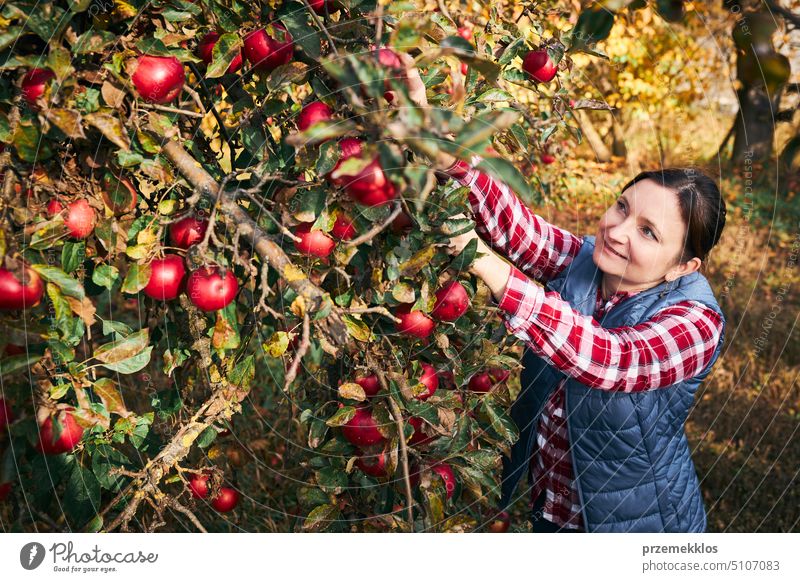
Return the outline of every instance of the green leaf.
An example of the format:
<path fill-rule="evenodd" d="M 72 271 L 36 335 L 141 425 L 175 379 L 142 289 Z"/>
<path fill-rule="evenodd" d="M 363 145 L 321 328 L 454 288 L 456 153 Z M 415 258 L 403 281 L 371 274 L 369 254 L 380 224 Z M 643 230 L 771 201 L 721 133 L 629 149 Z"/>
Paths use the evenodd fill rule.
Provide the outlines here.
<path fill-rule="evenodd" d="M 285 26 L 293 38 L 295 43 L 310 57 L 315 60 L 318 60 L 321 54 L 321 47 L 320 32 L 308 24 L 308 16 L 307 11 L 304 5 L 296 2 L 284 2 L 277 16 Z"/>
<path fill-rule="evenodd" d="M 316 472 L 316 477 L 317 483 L 322 490 L 335 495 L 340 493 L 348 485 L 348 476 L 342 469 L 335 467 L 326 467 Z"/>
<path fill-rule="evenodd" d="M 105 364 L 114 364 L 128 359 L 142 352 L 148 346 L 149 340 L 149 329 L 145 328 L 122 339 L 113 341 L 96 349 L 93 357 L 101 362 Z"/>
<path fill-rule="evenodd" d="M 336 411 L 326 422 L 327 426 L 332 427 L 337 427 L 345 425 L 355 416 L 356 410 L 353 406 L 344 406 Z"/>
<path fill-rule="evenodd" d="M 119 272 L 117 268 L 113 266 L 105 264 L 100 264 L 95 269 L 92 275 L 92 279 L 93 283 L 99 286 L 104 287 L 110 291 L 119 276 Z"/>
<path fill-rule="evenodd" d="M 518 121 L 520 115 L 517 111 L 493 110 L 479 115 L 472 119 L 462 131 L 455 142 L 470 154 L 475 153 L 476 146 L 488 141 L 494 136 L 504 131 Z"/>
<path fill-rule="evenodd" d="M 477 239 L 471 239 L 457 256 L 453 260 L 449 267 L 457 272 L 466 272 L 476 258 L 477 252 Z"/>
<path fill-rule="evenodd" d="M 83 526 L 92 516 L 97 514 L 100 509 L 100 484 L 94 474 L 79 463 L 74 461 L 69 477 L 64 495 L 63 507 L 73 526 L 79 528 Z"/>
<path fill-rule="evenodd" d="M 325 531 L 327 529 L 339 519 L 339 509 L 336 505 L 324 504 L 313 509 L 305 520 L 302 527 L 304 531 L 317 532 Z"/>
<path fill-rule="evenodd" d="M 80 300 L 84 299 L 85 295 L 84 289 L 80 282 L 73 278 L 61 269 L 57 267 L 43 264 L 35 264 L 30 267 L 33 269 L 46 280 L 56 285 L 60 289 L 63 294 Z"/>
<path fill-rule="evenodd" d="M 12 374 L 20 370 L 27 370 L 32 365 L 37 362 L 42 358 L 42 354 L 36 353 L 30 353 L 28 354 L 21 354 L 0 359 L 0 375 L 5 376 Z"/>
<path fill-rule="evenodd" d="M 226 33 L 219 37 L 213 48 L 212 55 L 212 61 L 206 72 L 206 78 L 217 78 L 225 74 L 234 58 L 241 53 L 242 41 L 239 35 L 234 33 Z"/>
<path fill-rule="evenodd" d="M 367 342 L 372 339 L 373 335 L 368 326 L 363 322 L 350 315 L 343 315 L 343 319 L 347 328 L 349 334 L 358 341 Z"/>
<path fill-rule="evenodd" d="M 143 265 L 136 263 L 130 263 L 128 272 L 121 287 L 122 292 L 134 294 L 139 292 L 148 284 L 151 272 L 150 263 Z"/>
<path fill-rule="evenodd" d="M 213 427 L 209 426 L 200 434 L 197 440 L 197 445 L 201 448 L 206 448 L 211 445 L 216 438 L 218 434 L 217 430 Z"/>
<path fill-rule="evenodd" d="M 47 141 L 41 139 L 41 132 L 39 127 L 27 121 L 20 120 L 13 135 L 12 142 L 17 152 L 17 154 L 23 161 L 31 163 L 48 159 L 52 156 L 52 151 Z"/>
<path fill-rule="evenodd" d="M 80 35 L 72 45 L 72 51 L 77 55 L 96 53 L 100 53 L 108 46 L 117 41 L 117 36 L 113 33 L 109 31 L 98 30 L 94 28 L 91 28 Z"/>
<path fill-rule="evenodd" d="M 254 379 L 255 373 L 255 361 L 253 355 L 249 355 L 241 360 L 228 375 L 228 381 L 235 386 L 243 387 L 247 387 L 251 385 Z"/>
<path fill-rule="evenodd" d="M 513 420 L 505 412 L 502 406 L 490 394 L 483 398 L 482 407 L 489 420 L 492 428 L 506 443 L 511 444 L 515 443 L 519 437 L 519 432 Z"/>
<path fill-rule="evenodd" d="M 505 183 L 519 196 L 524 199 L 530 198 L 530 190 L 529 185 L 523 176 L 512 163 L 502 158 L 498 158 L 486 157 L 478 164 L 477 169 L 484 171 Z"/>
<path fill-rule="evenodd" d="M 132 374 L 141 370 L 149 363 L 153 346 L 148 346 L 144 351 L 136 355 L 121 361 L 111 364 L 102 364 L 104 368 L 124 374 Z"/>
<path fill-rule="evenodd" d="M 68 273 L 74 272 L 83 262 L 85 255 L 85 241 L 66 241 L 63 246 L 62 251 L 61 263 L 64 270 Z"/>

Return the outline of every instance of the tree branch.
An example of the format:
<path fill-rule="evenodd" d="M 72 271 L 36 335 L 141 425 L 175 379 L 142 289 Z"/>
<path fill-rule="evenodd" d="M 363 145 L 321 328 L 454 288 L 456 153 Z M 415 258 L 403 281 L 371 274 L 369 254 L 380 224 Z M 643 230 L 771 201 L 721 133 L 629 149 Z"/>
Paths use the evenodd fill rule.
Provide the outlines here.
<path fill-rule="evenodd" d="M 162 151 L 181 173 L 201 195 L 218 202 L 218 210 L 234 225 L 237 233 L 250 243 L 257 254 L 265 261 L 270 264 L 295 292 L 306 300 L 306 305 L 311 312 L 319 311 L 331 303 L 329 294 L 312 283 L 299 267 L 292 262 L 280 246 L 264 233 L 254 220 L 244 209 L 240 207 L 232 195 L 221 190 L 217 183 L 180 144 L 171 140 L 162 144 Z M 331 306 L 330 315 L 315 321 L 315 324 L 330 342 L 334 349 L 351 344 L 339 308 Z"/>

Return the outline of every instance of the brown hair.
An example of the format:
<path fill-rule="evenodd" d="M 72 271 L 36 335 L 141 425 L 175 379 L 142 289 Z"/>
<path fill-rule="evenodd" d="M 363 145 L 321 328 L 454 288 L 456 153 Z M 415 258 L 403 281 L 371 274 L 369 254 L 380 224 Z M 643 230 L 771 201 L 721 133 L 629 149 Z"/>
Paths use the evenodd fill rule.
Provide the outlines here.
<path fill-rule="evenodd" d="M 641 172 L 623 187 L 623 191 L 643 180 L 651 180 L 658 184 L 675 192 L 678 198 L 683 221 L 686 226 L 686 237 L 682 251 L 676 259 L 676 264 L 685 262 L 695 257 L 700 258 L 704 266 L 708 254 L 720 239 L 726 220 L 726 204 L 715 181 L 701 170 L 694 167 L 670 168 Z"/>

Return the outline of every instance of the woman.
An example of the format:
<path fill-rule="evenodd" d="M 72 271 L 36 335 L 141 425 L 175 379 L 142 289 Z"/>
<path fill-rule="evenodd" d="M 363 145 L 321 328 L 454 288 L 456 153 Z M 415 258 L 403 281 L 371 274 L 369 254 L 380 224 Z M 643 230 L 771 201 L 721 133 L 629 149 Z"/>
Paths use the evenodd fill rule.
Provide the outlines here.
<path fill-rule="evenodd" d="M 458 254 L 473 238 L 478 240 L 479 257 L 469 269 L 487 284 L 504 315 L 508 329 L 526 343 L 520 392 L 511 413 L 521 432 L 509 458 L 504 458 L 501 506 L 513 503 L 516 486 L 524 472 L 530 471 L 534 531 L 643 532 L 703 532 L 706 527 L 705 510 L 684 427 L 695 392 L 719 356 L 724 338 L 725 318 L 700 267 L 720 237 L 725 224 L 726 206 L 714 181 L 695 169 L 669 169 L 640 173 L 623 188 L 619 198 L 600 219 L 595 236 L 578 237 L 543 220 L 522 204 L 506 185 L 447 155 L 436 162 L 452 177 L 470 188 L 469 198 L 477 230 L 452 238 L 451 251 Z M 411 99 L 427 108 L 425 87 L 409 56 L 403 54 Z"/>
<path fill-rule="evenodd" d="M 487 284 L 505 316 L 508 329 L 528 344 L 523 358 L 522 391 L 511 410 L 521 434 L 510 459 L 504 459 L 502 506 L 512 503 L 515 487 L 525 469 L 530 467 L 534 531 L 705 531 L 706 519 L 701 493 L 683 428 L 696 388 L 719 356 L 724 336 L 725 319 L 705 278 L 698 271 L 725 226 L 725 205 L 713 180 L 693 170 L 671 169 L 640 174 L 624 187 L 618 201 L 601 217 L 596 236 L 577 237 L 534 214 L 503 184 L 459 161 L 446 172 L 470 189 L 470 202 L 478 229 L 452 239 L 451 252 L 460 252 L 469 241 L 477 237 L 481 255 L 470 269 Z M 546 291 L 530 280 L 529 276 L 546 285 Z"/>

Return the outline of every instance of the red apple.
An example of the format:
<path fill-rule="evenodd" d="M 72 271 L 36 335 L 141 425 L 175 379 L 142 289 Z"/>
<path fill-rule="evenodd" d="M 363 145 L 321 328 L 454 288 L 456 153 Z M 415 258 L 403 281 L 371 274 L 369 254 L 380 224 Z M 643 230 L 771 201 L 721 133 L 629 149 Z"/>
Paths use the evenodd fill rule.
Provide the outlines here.
<path fill-rule="evenodd" d="M 360 157 L 362 153 L 362 141 L 357 138 L 345 138 L 339 141 L 340 153 L 340 157 L 333 169 L 325 177 L 331 181 L 335 186 L 341 186 L 348 180 L 349 176 L 344 176 L 336 178 L 331 178 L 332 174 L 336 171 L 345 160 L 355 156 Z"/>
<path fill-rule="evenodd" d="M 236 508 L 240 499 L 240 495 L 237 490 L 227 487 L 221 487 L 218 495 L 213 499 L 211 504 L 213 508 L 219 512 L 224 513 L 229 512 Z"/>
<path fill-rule="evenodd" d="M 341 9 L 341 7 L 336 0 L 309 0 L 309 6 L 318 14 L 323 15 L 327 13 L 332 14 L 332 13 Z"/>
<path fill-rule="evenodd" d="M 304 131 L 318 122 L 327 121 L 331 119 L 333 115 L 333 110 L 327 105 L 320 101 L 314 101 L 303 107 L 297 118 L 297 126 L 300 131 Z"/>
<path fill-rule="evenodd" d="M 413 336 L 422 339 L 427 338 L 435 329 L 435 322 L 424 313 L 418 310 L 411 310 L 411 305 L 401 305 L 395 309 L 395 316 L 401 320 L 396 325 L 397 331 L 402 334 Z"/>
<path fill-rule="evenodd" d="M 362 447 L 376 445 L 384 441 L 385 439 L 378 429 L 377 423 L 368 407 L 358 407 L 353 418 L 342 427 L 342 433 L 345 439 L 355 446 Z"/>
<path fill-rule="evenodd" d="M 223 308 L 233 301 L 238 291 L 238 282 L 230 269 L 226 269 L 224 277 L 220 275 L 220 269 L 216 267 L 203 267 L 191 273 L 187 281 L 186 290 L 192 303 L 201 310 L 208 311 L 215 311 Z"/>
<path fill-rule="evenodd" d="M 493 368 L 473 375 L 468 384 L 468 389 L 477 393 L 486 393 L 490 391 L 492 387 L 505 381 L 509 377 L 510 372 L 506 370 Z"/>
<path fill-rule="evenodd" d="M 281 65 L 287 64 L 291 61 L 293 54 L 293 39 L 284 26 L 278 23 L 273 23 L 271 27 L 277 37 L 270 36 L 264 28 L 254 30 L 245 36 L 243 50 L 245 57 L 252 66 L 263 72 L 270 72 Z"/>
<path fill-rule="evenodd" d="M 347 241 L 353 239 L 357 233 L 356 229 L 352 221 L 345 216 L 339 214 L 332 228 L 331 233 L 338 239 Z"/>
<path fill-rule="evenodd" d="M 180 95 L 185 81 L 185 72 L 182 64 L 176 57 L 167 57 L 142 55 L 137 58 L 136 68 L 132 76 L 133 85 L 140 96 L 146 101 L 161 104 L 171 102 Z"/>
<path fill-rule="evenodd" d="M 365 455 L 363 451 L 359 451 L 359 456 L 356 462 L 356 466 L 366 474 L 375 477 L 388 477 L 387 470 L 387 461 L 388 461 L 386 453 L 382 451 L 380 453 L 373 455 Z"/>
<path fill-rule="evenodd" d="M 51 79 L 55 78 L 55 73 L 48 69 L 39 68 L 35 68 L 28 71 L 24 76 L 21 83 L 21 93 L 24 100 L 33 107 L 37 106 L 37 101 L 44 93 L 46 85 Z"/>
<path fill-rule="evenodd" d="M 552 155 L 547 153 L 543 153 L 540 158 L 543 164 L 549 165 L 555 162 L 556 160 L 555 156 Z"/>
<path fill-rule="evenodd" d="M 330 255 L 334 248 L 336 243 L 324 231 L 317 229 L 312 230 L 312 223 L 302 223 L 294 228 L 294 234 L 301 239 L 294 242 L 295 248 L 301 253 L 308 256 L 315 256 L 321 258 L 326 258 Z"/>
<path fill-rule="evenodd" d="M 504 533 L 509 530 L 511 521 L 510 515 L 507 511 L 502 511 L 493 517 L 491 522 L 486 526 L 486 530 L 491 533 Z"/>
<path fill-rule="evenodd" d="M 377 60 L 380 65 L 389 72 L 384 82 L 384 88 L 385 92 L 384 97 L 389 103 L 393 102 L 394 96 L 391 92 L 392 88 L 390 78 L 406 79 L 406 69 L 398 54 L 394 51 L 386 47 L 381 47 L 377 52 Z M 373 46 L 370 52 L 371 55 L 375 56 L 375 50 Z"/>
<path fill-rule="evenodd" d="M 46 212 L 48 217 L 52 217 L 60 213 L 63 209 L 63 206 L 58 199 L 53 198 L 49 200 L 46 206 Z"/>
<path fill-rule="evenodd" d="M 365 376 L 357 376 L 354 381 L 362 387 L 367 397 L 374 397 L 380 390 L 380 384 L 377 375 L 372 374 Z"/>
<path fill-rule="evenodd" d="M 12 483 L 8 482 L 9 483 L 0 483 L 0 503 L 6 500 L 10 494 L 12 487 Z"/>
<path fill-rule="evenodd" d="M 432 312 L 433 317 L 442 321 L 453 322 L 462 316 L 467 310 L 470 304 L 469 298 L 466 291 L 461 283 L 457 281 L 451 281 L 439 290 L 436 294 L 436 302 Z"/>
<path fill-rule="evenodd" d="M 462 37 L 464 40 L 471 41 L 473 36 L 472 33 L 472 29 L 468 27 L 458 27 L 457 32 L 458 36 Z"/>
<path fill-rule="evenodd" d="M 208 482 L 209 480 L 209 476 L 204 474 L 194 474 L 189 482 L 189 488 L 194 498 L 206 498 L 210 489 Z"/>
<path fill-rule="evenodd" d="M 396 234 L 401 235 L 405 234 L 413 225 L 413 222 L 410 216 L 406 212 L 401 212 L 392 222 L 390 226 L 391 231 Z"/>
<path fill-rule="evenodd" d="M 0 398 L 0 433 L 4 431 L 5 427 L 13 422 L 14 418 L 14 414 L 10 404 L 3 398 Z"/>
<path fill-rule="evenodd" d="M 410 417 L 406 422 L 413 427 L 414 431 L 412 435 L 408 440 L 408 444 L 412 446 L 421 446 L 429 443 L 436 439 L 436 437 L 427 435 L 422 432 L 422 427 L 424 422 L 421 417 Z"/>
<path fill-rule="evenodd" d="M 187 249 L 192 245 L 197 243 L 203 240 L 209 223 L 207 219 L 199 217 L 193 214 L 189 214 L 183 218 L 169 225 L 169 234 L 173 245 L 178 248 Z"/>
<path fill-rule="evenodd" d="M 46 454 L 59 454 L 69 452 L 75 448 L 82 438 L 84 430 L 76 421 L 72 414 L 67 410 L 60 416 L 61 434 L 56 438 L 55 434 L 53 416 L 48 416 L 40 426 L 38 450 Z"/>
<path fill-rule="evenodd" d="M 557 72 L 557 67 L 550 58 L 549 54 L 544 49 L 540 49 L 529 52 L 523 60 L 522 67 L 525 72 L 537 82 L 547 83 L 555 77 Z"/>
<path fill-rule="evenodd" d="M 23 267 L 22 280 L 18 279 L 16 275 L 6 268 L 0 267 L 0 310 L 9 310 L 28 309 L 35 306 L 40 302 L 44 292 L 44 284 L 38 273 L 27 267 Z"/>
<path fill-rule="evenodd" d="M 431 470 L 442 478 L 445 484 L 447 500 L 453 496 L 456 486 L 456 480 L 454 472 L 451 466 L 446 463 L 441 463 L 431 467 Z"/>
<path fill-rule="evenodd" d="M 96 212 L 88 203 L 84 198 L 71 202 L 67 207 L 67 213 L 64 221 L 68 232 L 71 237 L 78 240 L 87 238 L 93 231 L 95 227 L 97 218 Z"/>
<path fill-rule="evenodd" d="M 465 63 L 461 63 L 461 65 L 460 70 L 462 75 L 465 76 L 468 74 L 468 65 Z"/>
<path fill-rule="evenodd" d="M 346 192 L 357 202 L 363 205 L 372 207 L 384 204 L 394 199 L 396 195 L 395 186 L 386 176 L 378 158 L 376 157 L 358 172 L 354 175 L 342 175 L 336 181 L 338 185 L 344 185 Z"/>
<path fill-rule="evenodd" d="M 103 181 L 103 186 L 102 195 L 105 205 L 116 215 L 120 215 L 125 214 L 134 210 L 136 206 L 138 198 L 138 194 L 136 189 L 128 178 L 121 178 L 111 175 L 106 175 Z"/>
<path fill-rule="evenodd" d="M 197 47 L 197 56 L 202 59 L 205 64 L 211 64 L 213 57 L 213 49 L 221 34 L 213 31 L 205 35 L 200 41 Z M 226 73 L 233 73 L 237 71 L 242 67 L 243 61 L 241 50 L 233 59 L 229 65 Z"/>
<path fill-rule="evenodd" d="M 421 363 L 422 372 L 420 377 L 418 378 L 418 382 L 422 384 L 426 387 L 426 391 L 416 396 L 416 399 L 423 401 L 428 399 L 437 389 L 439 385 L 439 379 L 435 368 L 429 364 L 425 363 Z"/>
<path fill-rule="evenodd" d="M 183 258 L 177 255 L 169 254 L 160 259 L 153 260 L 150 264 L 151 272 L 149 280 L 143 291 L 147 296 L 157 300 L 165 301 L 174 299 L 180 294 L 185 274 L 185 267 Z"/>

